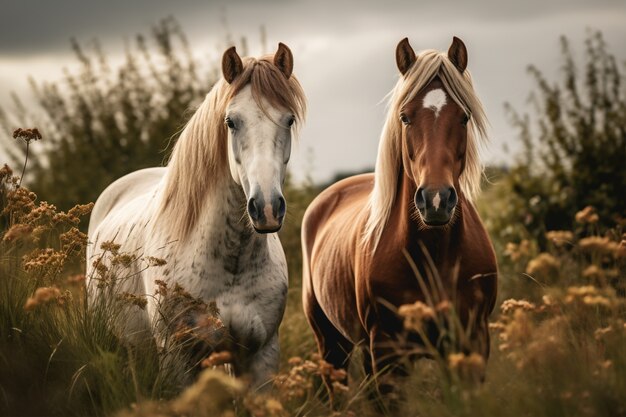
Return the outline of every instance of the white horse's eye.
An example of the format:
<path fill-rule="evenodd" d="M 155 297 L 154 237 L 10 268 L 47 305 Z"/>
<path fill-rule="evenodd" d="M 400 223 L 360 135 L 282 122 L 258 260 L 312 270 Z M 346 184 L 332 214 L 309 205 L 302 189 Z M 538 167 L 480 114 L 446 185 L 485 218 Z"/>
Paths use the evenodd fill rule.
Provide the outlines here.
<path fill-rule="evenodd" d="M 235 127 L 235 125 L 233 121 L 228 117 L 225 118 L 225 123 L 228 127 L 230 129 L 234 129 Z"/>
<path fill-rule="evenodd" d="M 288 128 L 289 127 L 293 127 L 292 126 L 295 122 L 295 117 L 293 116 L 291 116 L 287 123 Z"/>

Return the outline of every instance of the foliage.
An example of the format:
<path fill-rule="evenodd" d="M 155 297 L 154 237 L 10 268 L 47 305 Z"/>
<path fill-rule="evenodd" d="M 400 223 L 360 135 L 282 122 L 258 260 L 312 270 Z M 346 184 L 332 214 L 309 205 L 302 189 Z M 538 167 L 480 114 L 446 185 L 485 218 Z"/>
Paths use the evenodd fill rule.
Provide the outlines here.
<path fill-rule="evenodd" d="M 85 48 L 76 41 L 72 40 L 72 48 L 78 62 L 75 71 L 66 70 L 62 82 L 31 82 L 37 105 L 26 109 L 20 98 L 14 96 L 17 113 L 11 117 L 0 109 L 0 124 L 8 134 L 16 125 L 37 124 L 46 137 L 47 144 L 36 152 L 26 180 L 42 199 L 55 202 L 58 207 L 69 210 L 76 201 L 94 201 L 107 185 L 127 173 L 143 168 L 162 165 L 166 157 L 164 151 L 170 139 L 183 125 L 189 115 L 187 110 L 198 104 L 216 80 L 217 73 L 213 67 L 205 74 L 198 69 L 199 62 L 190 53 L 185 35 L 175 20 L 167 18 L 154 27 L 149 38 L 139 34 L 132 45 L 127 46 L 124 62 L 115 71 L 97 42 L 90 48 Z M 25 159 L 22 151 L 15 152 L 11 147 L 8 151 L 16 165 Z"/>
<path fill-rule="evenodd" d="M 598 216 L 598 227 L 603 228 L 626 219 L 626 199 L 622 198 L 626 181 L 626 82 L 623 70 L 608 49 L 600 32 L 588 34 L 585 44 L 585 61 L 582 69 L 577 64 L 571 46 L 565 37 L 561 38 L 562 59 L 561 80 L 552 83 L 536 66 L 530 66 L 529 71 L 537 86 L 532 98 L 535 110 L 533 115 L 521 115 L 509 107 L 513 124 L 518 130 L 524 149 L 522 156 L 506 176 L 503 185 L 512 196 L 510 207 L 500 214 L 500 227 L 495 231 L 500 232 L 510 224 L 522 224 L 524 230 L 512 231 L 518 236 L 507 235 L 518 239 L 530 235 L 544 247 L 544 231 L 570 228 L 576 212 L 587 206 L 595 206 Z"/>

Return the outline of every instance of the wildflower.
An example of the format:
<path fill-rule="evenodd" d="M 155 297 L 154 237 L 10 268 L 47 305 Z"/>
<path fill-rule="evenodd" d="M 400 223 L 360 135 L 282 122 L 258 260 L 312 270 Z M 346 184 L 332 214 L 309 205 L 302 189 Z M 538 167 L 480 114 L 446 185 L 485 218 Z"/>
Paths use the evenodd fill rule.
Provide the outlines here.
<path fill-rule="evenodd" d="M 127 292 L 123 292 L 117 295 L 117 299 L 129 305 L 132 305 L 138 307 L 144 311 L 147 304 L 147 300 L 145 296 L 141 296 Z"/>
<path fill-rule="evenodd" d="M 24 306 L 24 310 L 30 311 L 41 305 L 49 303 L 53 301 L 61 299 L 62 295 L 61 291 L 56 287 L 41 287 L 36 289 L 32 297 L 28 298 Z"/>
<path fill-rule="evenodd" d="M 507 314 L 516 310 L 519 309 L 527 311 L 532 311 L 537 307 L 532 303 L 525 300 L 508 299 L 503 302 L 500 307 L 503 313 L 503 314 Z"/>
<path fill-rule="evenodd" d="M 88 238 L 86 234 L 79 231 L 76 227 L 72 227 L 70 230 L 60 235 L 60 240 L 64 250 L 68 252 L 72 252 L 79 253 L 86 247 Z"/>
<path fill-rule="evenodd" d="M 619 245 L 615 242 L 606 237 L 594 236 L 589 236 L 591 237 L 584 238 L 579 241 L 579 246 L 582 251 L 588 253 L 612 254 L 618 252 Z"/>
<path fill-rule="evenodd" d="M 129 268 L 136 260 L 137 259 L 136 255 L 127 253 L 116 253 L 111 259 L 111 265 L 117 266 L 120 265 L 125 268 Z"/>
<path fill-rule="evenodd" d="M 574 238 L 573 232 L 565 230 L 557 230 L 555 231 L 548 231 L 546 234 L 546 238 L 552 242 L 556 247 L 561 247 L 568 243 L 572 242 Z"/>
<path fill-rule="evenodd" d="M 162 266 L 167 264 L 167 262 L 163 259 L 150 256 L 146 258 L 146 259 L 150 267 L 151 266 Z"/>
<path fill-rule="evenodd" d="M 13 131 L 13 138 L 17 140 L 23 140 L 28 143 L 32 141 L 42 140 L 42 136 L 37 128 L 27 129 L 23 129 L 19 128 Z"/>
<path fill-rule="evenodd" d="M 599 341 L 599 340 L 603 339 L 606 335 L 611 333 L 614 331 L 613 330 L 612 326 L 608 326 L 603 328 L 599 328 L 594 331 L 594 338 Z"/>
<path fill-rule="evenodd" d="M 555 257 L 548 253 L 540 253 L 540 254 L 529 262 L 526 268 L 526 273 L 532 276 L 538 276 L 547 277 L 558 274 L 558 270 L 560 266 L 559 261 Z"/>
<path fill-rule="evenodd" d="M 603 270 L 597 266 L 595 265 L 591 265 L 586 268 L 582 271 L 582 276 L 588 279 L 593 280 L 601 281 L 605 278 L 605 274 Z"/>
<path fill-rule="evenodd" d="M 158 287 L 155 293 L 155 294 L 163 296 L 167 296 L 168 294 L 168 288 L 167 283 L 162 280 L 155 280 L 155 283 Z"/>
<path fill-rule="evenodd" d="M 5 163 L 1 169 L 0 167 L 0 183 L 12 177 L 13 176 L 13 172 L 10 167 L 6 164 Z"/>
<path fill-rule="evenodd" d="M 485 360 L 480 354 L 473 352 L 471 354 L 467 355 L 463 353 L 453 353 L 448 356 L 448 364 L 451 370 L 455 371 L 463 380 L 478 381 L 484 376 L 485 364 Z"/>
<path fill-rule="evenodd" d="M 3 238 L 3 241 L 10 242 L 15 240 L 19 240 L 30 236 L 33 230 L 32 226 L 25 224 L 15 224 L 6 232 Z"/>
<path fill-rule="evenodd" d="M 23 261 L 24 268 L 28 273 L 36 268 L 50 267 L 54 269 L 59 269 L 64 265 L 67 258 L 66 254 L 47 247 L 46 249 L 39 249 L 23 256 Z"/>
<path fill-rule="evenodd" d="M 419 332 L 422 330 L 424 322 L 435 318 L 435 313 L 432 308 L 420 301 L 418 301 L 413 304 L 402 305 L 398 310 L 398 314 L 404 318 L 404 325 L 405 329 Z"/>
<path fill-rule="evenodd" d="M 103 251 L 107 252 L 111 252 L 113 255 L 117 255 L 121 246 L 120 244 L 117 244 L 112 241 L 106 241 L 101 243 L 100 247 Z"/>
<path fill-rule="evenodd" d="M 81 286 L 85 283 L 86 279 L 86 278 L 85 274 L 76 274 L 70 276 L 66 279 L 66 283 L 71 286 Z"/>
<path fill-rule="evenodd" d="M 516 262 L 522 258 L 530 256 L 531 248 L 531 244 L 529 240 L 524 239 L 518 244 L 511 242 L 507 243 L 504 253 L 505 255 L 510 257 L 513 262 Z"/>
<path fill-rule="evenodd" d="M 203 368 L 211 367 L 215 367 L 223 365 L 232 362 L 233 358 L 232 354 L 226 350 L 221 352 L 213 352 L 209 357 L 205 359 L 200 363 Z"/>
<path fill-rule="evenodd" d="M 575 218 L 577 222 L 582 223 L 590 223 L 588 224 L 598 223 L 599 217 L 595 211 L 595 208 L 592 206 L 588 206 L 576 213 Z"/>

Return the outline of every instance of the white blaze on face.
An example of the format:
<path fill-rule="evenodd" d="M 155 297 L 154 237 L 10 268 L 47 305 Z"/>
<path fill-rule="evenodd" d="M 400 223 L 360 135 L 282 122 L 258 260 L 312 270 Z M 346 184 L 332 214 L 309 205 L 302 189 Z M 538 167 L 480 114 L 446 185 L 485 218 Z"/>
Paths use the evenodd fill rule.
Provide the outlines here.
<path fill-rule="evenodd" d="M 437 192 L 437 193 L 433 199 L 433 206 L 437 212 L 437 209 L 438 211 L 440 205 L 441 199 L 439 192 Z"/>
<path fill-rule="evenodd" d="M 447 101 L 446 94 L 443 89 L 436 89 L 429 91 L 426 95 L 423 100 L 423 107 L 428 108 L 434 111 L 437 118 L 442 108 L 446 105 Z"/>

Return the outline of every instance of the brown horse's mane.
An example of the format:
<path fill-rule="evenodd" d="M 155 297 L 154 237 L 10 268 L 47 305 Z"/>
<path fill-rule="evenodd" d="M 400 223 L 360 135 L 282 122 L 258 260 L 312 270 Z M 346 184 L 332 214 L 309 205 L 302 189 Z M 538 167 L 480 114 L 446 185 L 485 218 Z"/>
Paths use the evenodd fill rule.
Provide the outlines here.
<path fill-rule="evenodd" d="M 172 152 L 162 186 L 159 205 L 154 223 L 166 228 L 170 239 L 181 240 L 186 238 L 197 222 L 204 202 L 212 191 L 218 189 L 217 185 L 228 177 L 227 130 L 224 123 L 226 110 L 231 100 L 246 86 L 250 86 L 255 100 L 262 110 L 268 104 L 275 107 L 287 109 L 293 113 L 296 119 L 295 129 L 303 122 L 306 109 L 306 100 L 303 90 L 293 74 L 288 79 L 273 62 L 273 54 L 257 59 L 249 57 L 243 59 L 243 70 L 232 83 L 228 83 L 222 77 L 212 88 L 184 128 Z"/>
<path fill-rule="evenodd" d="M 374 187 L 368 202 L 368 216 L 363 236 L 363 242 L 373 250 L 375 250 L 385 225 L 388 221 L 397 192 L 399 175 L 402 168 L 401 123 L 399 116 L 402 108 L 436 77 L 439 77 L 450 96 L 471 117 L 468 128 L 465 168 L 460 178 L 461 191 L 470 204 L 479 191 L 483 168 L 479 156 L 479 146 L 487 141 L 486 129 L 488 124 L 482 104 L 475 93 L 469 71 L 460 72 L 448 57 L 447 53 L 434 50 L 426 50 L 419 54 L 414 64 L 405 75 L 401 76 L 395 87 L 389 94 L 389 108 L 381 136 L 375 170 L 375 178 Z"/>

